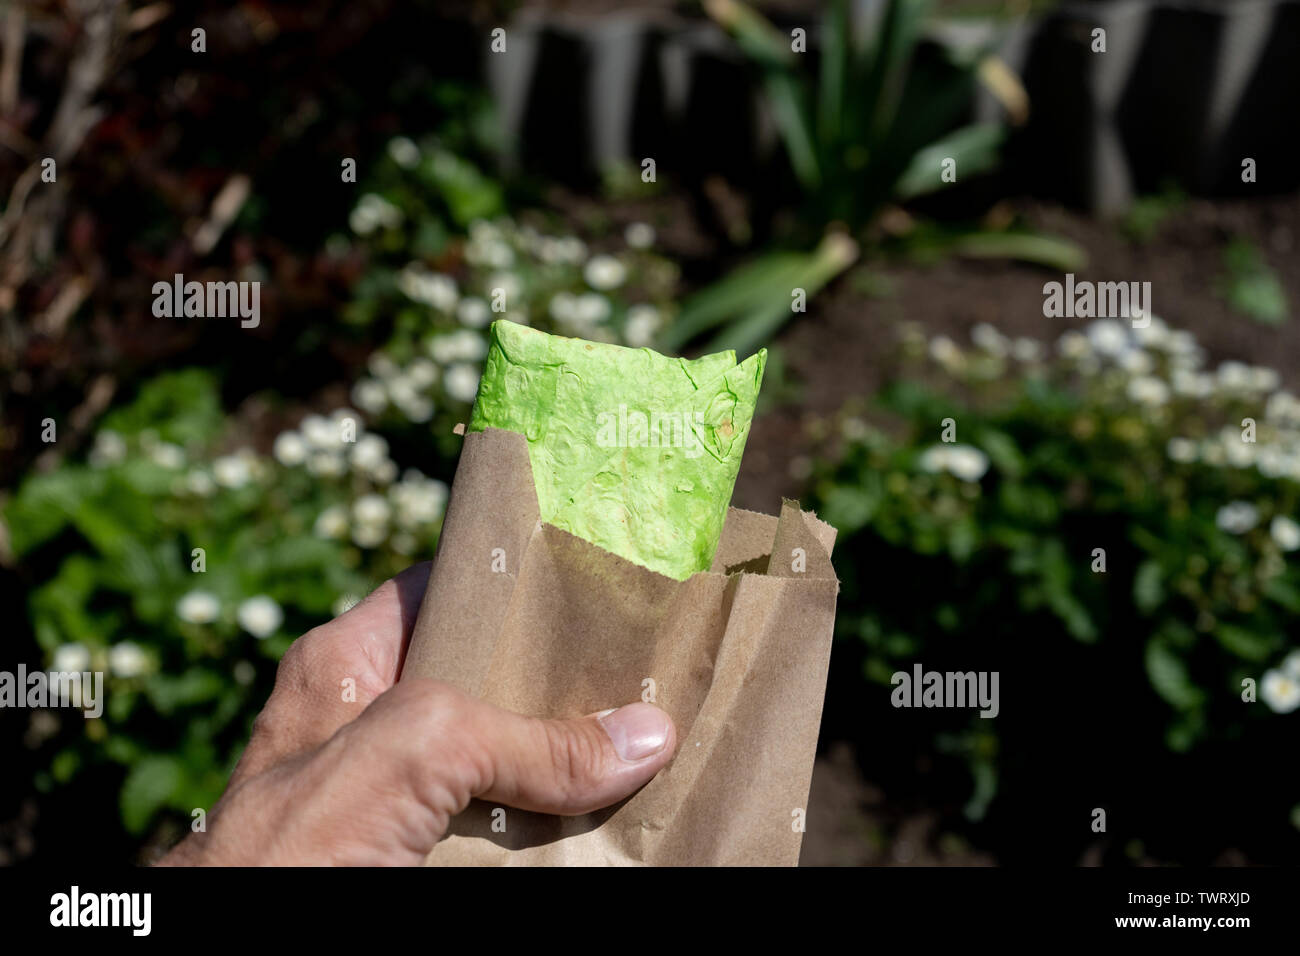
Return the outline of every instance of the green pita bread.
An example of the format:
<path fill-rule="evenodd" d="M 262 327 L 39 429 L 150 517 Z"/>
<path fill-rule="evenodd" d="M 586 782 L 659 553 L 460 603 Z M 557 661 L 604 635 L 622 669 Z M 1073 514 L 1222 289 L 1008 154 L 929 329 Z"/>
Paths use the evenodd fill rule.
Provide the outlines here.
<path fill-rule="evenodd" d="M 490 345 L 469 428 L 477 432 L 492 427 L 516 432 L 526 437 L 542 519 L 622 557 L 680 581 L 710 567 L 720 536 L 752 419 L 766 361 L 765 349 L 738 365 L 732 350 L 687 360 L 636 349 L 551 335 L 504 320 L 492 324 Z"/>

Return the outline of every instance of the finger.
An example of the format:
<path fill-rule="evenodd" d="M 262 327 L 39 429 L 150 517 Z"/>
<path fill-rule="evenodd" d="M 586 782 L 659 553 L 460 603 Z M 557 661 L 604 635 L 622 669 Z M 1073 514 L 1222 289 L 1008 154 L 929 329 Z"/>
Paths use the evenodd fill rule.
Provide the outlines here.
<path fill-rule="evenodd" d="M 352 729 L 378 741 L 406 740 L 404 755 L 411 781 L 429 801 L 446 810 L 445 795 L 454 797 L 451 812 L 458 812 L 474 797 L 526 810 L 565 815 L 586 813 L 620 801 L 644 785 L 671 759 L 677 744 L 675 727 L 667 713 L 652 705 L 639 702 L 580 718 L 555 720 L 526 717 L 495 707 L 436 680 L 407 680 L 380 699 Z"/>
<path fill-rule="evenodd" d="M 396 682 L 426 586 L 432 564 L 425 562 L 409 568 L 383 584 L 350 610 L 295 640 L 281 660 L 272 694 L 255 722 L 253 736 L 232 778 L 232 784 L 293 754 L 323 744 L 344 725 L 360 716 L 367 706 Z"/>

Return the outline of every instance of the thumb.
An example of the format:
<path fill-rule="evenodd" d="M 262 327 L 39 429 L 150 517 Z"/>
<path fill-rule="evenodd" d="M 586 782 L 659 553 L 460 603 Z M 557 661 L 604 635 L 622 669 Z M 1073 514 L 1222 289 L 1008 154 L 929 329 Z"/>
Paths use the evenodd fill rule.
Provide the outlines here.
<path fill-rule="evenodd" d="M 564 815 L 582 814 L 616 803 L 646 784 L 671 758 L 677 744 L 675 728 L 669 715 L 653 705 L 640 702 L 575 719 L 545 719 L 528 717 L 495 707 L 441 682 L 421 679 L 401 682 L 382 697 L 396 698 L 398 712 L 392 715 L 407 731 L 402 735 L 417 740 L 418 785 L 432 795 L 452 793 L 459 809 L 475 797 L 525 810 Z M 412 725 L 421 729 L 412 736 Z"/>

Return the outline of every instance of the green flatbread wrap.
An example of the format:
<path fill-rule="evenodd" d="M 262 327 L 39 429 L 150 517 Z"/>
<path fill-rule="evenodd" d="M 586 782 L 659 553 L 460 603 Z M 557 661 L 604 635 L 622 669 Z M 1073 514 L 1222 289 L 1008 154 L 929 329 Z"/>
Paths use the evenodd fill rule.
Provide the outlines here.
<path fill-rule="evenodd" d="M 680 581 L 710 567 L 719 541 L 754 411 L 766 360 L 764 349 L 738 365 L 733 350 L 690 360 L 665 356 L 646 348 L 636 349 L 551 335 L 501 319 L 491 326 L 489 349 L 469 427 L 472 432 L 492 427 L 521 433 L 527 442 L 542 520 L 639 564 Z"/>

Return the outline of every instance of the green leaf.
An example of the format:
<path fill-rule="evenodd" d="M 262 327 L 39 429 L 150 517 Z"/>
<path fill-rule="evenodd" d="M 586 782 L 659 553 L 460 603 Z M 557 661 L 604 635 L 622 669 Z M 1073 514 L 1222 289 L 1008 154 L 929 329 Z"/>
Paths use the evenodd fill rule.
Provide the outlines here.
<path fill-rule="evenodd" d="M 856 244 L 846 236 L 832 232 L 826 236 L 814 252 L 804 257 L 793 275 L 783 275 L 780 287 L 771 284 L 762 302 L 738 317 L 708 343 L 707 351 L 735 350 L 739 355 L 748 355 L 767 343 L 784 324 L 795 314 L 792 310 L 792 291 L 798 287 L 810 298 L 855 261 L 858 253 Z"/>
<path fill-rule="evenodd" d="M 1017 260 L 1047 267 L 1054 271 L 1073 272 L 1083 269 L 1088 260 L 1087 253 L 1072 241 L 1039 234 L 1010 232 L 976 232 L 961 237 L 952 244 L 952 250 L 958 254 L 974 258 L 1003 258 Z"/>
<path fill-rule="evenodd" d="M 1285 291 L 1276 273 L 1270 268 L 1263 255 L 1249 240 L 1235 238 L 1224 251 L 1225 274 L 1220 279 L 1220 292 L 1233 309 L 1263 324 L 1280 325 L 1289 318 L 1289 309 Z"/>
<path fill-rule="evenodd" d="M 1194 710 L 1202 704 L 1203 694 L 1192 682 L 1185 664 L 1160 638 L 1153 638 L 1146 644 L 1145 665 L 1148 677 L 1153 687 L 1162 698 L 1179 710 Z"/>
<path fill-rule="evenodd" d="M 1024 459 L 1014 440 L 1004 432 L 991 428 L 986 427 L 976 430 L 975 445 L 984 451 L 997 472 L 1010 479 L 1017 479 L 1022 475 L 1024 468 Z"/>
<path fill-rule="evenodd" d="M 138 835 L 145 830 L 158 810 L 169 803 L 182 787 L 184 780 L 184 771 L 181 763 L 176 758 L 165 756 L 149 756 L 138 762 L 130 769 L 120 791 L 119 802 L 123 824 L 130 833 Z"/>
<path fill-rule="evenodd" d="M 779 299 L 784 308 L 790 308 L 791 279 L 798 275 L 807 259 L 808 253 L 790 252 L 768 253 L 736 270 L 717 282 L 694 295 L 685 302 L 672 323 L 656 344 L 663 351 L 676 352 L 702 332 L 715 327 L 732 317 L 774 299 Z"/>
<path fill-rule="evenodd" d="M 132 403 L 105 416 L 102 427 L 125 436 L 135 435 L 147 429 L 156 432 L 160 440 L 182 445 L 213 440 L 221 429 L 223 418 L 218 387 L 213 372 L 192 368 L 174 372 L 164 373 L 146 382 Z"/>
<path fill-rule="evenodd" d="M 16 556 L 22 556 L 59 533 L 70 521 L 72 516 L 86 498 L 99 494 L 106 480 L 104 474 L 81 466 L 66 465 L 50 473 L 34 475 L 26 480 L 5 510 L 4 518 L 9 531 L 11 546 Z"/>
<path fill-rule="evenodd" d="M 804 189 L 811 191 L 817 188 L 823 179 L 810 122 L 809 110 L 802 87 L 796 78 L 783 72 L 773 72 L 767 76 L 765 85 L 771 104 L 775 121 L 782 134 L 794 171 Z"/>
<path fill-rule="evenodd" d="M 1164 598 L 1163 571 L 1158 561 L 1149 558 L 1140 565 L 1134 579 L 1134 599 L 1138 609 L 1144 613 L 1149 613 L 1156 609 Z"/>
<path fill-rule="evenodd" d="M 1258 634 L 1240 626 L 1229 624 L 1219 624 L 1215 630 L 1215 637 L 1226 650 L 1243 659 L 1255 662 L 1264 662 L 1271 656 L 1278 643 L 1277 639 L 1272 635 Z"/>
<path fill-rule="evenodd" d="M 990 123 L 979 123 L 963 127 L 928 145 L 914 154 L 895 186 L 895 195 L 900 199 L 908 199 L 946 188 L 951 184 L 942 179 L 943 163 L 946 158 L 955 160 L 957 174 L 960 180 L 989 171 L 997 166 L 1000 147 L 1005 135 L 1001 125 Z"/>
<path fill-rule="evenodd" d="M 178 676 L 157 674 L 150 677 L 145 688 L 147 696 L 161 715 L 169 716 L 178 708 L 203 703 L 216 698 L 226 686 L 226 680 L 216 672 L 194 666 Z"/>
<path fill-rule="evenodd" d="M 821 498 L 820 516 L 838 530 L 839 534 L 846 535 L 859 530 L 870 522 L 880 504 L 879 487 L 873 488 L 836 485 L 824 492 Z"/>

